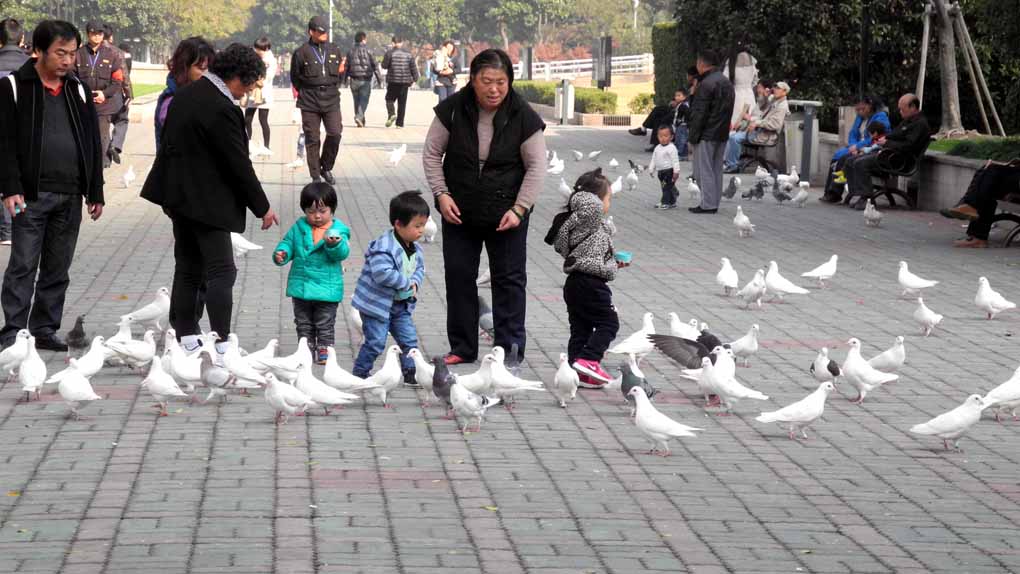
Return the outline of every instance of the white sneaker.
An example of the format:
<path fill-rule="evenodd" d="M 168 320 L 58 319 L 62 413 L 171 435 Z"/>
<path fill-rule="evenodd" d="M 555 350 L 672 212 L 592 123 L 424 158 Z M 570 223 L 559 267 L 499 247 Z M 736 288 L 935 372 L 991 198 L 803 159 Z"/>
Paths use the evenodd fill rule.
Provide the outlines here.
<path fill-rule="evenodd" d="M 8 239 L 9 240 L 0 240 L 0 245 L 4 245 L 7 246 L 12 245 L 12 241 Z"/>
<path fill-rule="evenodd" d="M 260 154 L 266 156 L 272 156 L 273 154 L 272 150 L 267 147 L 263 146 L 260 149 Z"/>

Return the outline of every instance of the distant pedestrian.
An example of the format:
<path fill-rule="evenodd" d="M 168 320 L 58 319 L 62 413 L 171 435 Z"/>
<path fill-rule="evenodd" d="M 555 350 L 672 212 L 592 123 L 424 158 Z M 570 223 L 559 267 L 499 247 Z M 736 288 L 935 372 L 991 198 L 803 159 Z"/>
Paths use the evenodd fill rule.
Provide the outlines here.
<path fill-rule="evenodd" d="M 253 119 L 257 112 L 263 136 L 263 144 L 259 147 L 254 147 L 251 154 L 269 156 L 273 154 L 270 148 L 270 133 L 269 114 L 273 101 L 273 84 L 277 71 L 276 59 L 272 53 L 270 40 L 266 37 L 261 37 L 254 44 L 254 49 L 266 65 L 266 73 L 259 87 L 250 95 L 245 112 L 245 122 L 248 137 L 250 141 L 253 134 Z"/>
<path fill-rule="evenodd" d="M 435 83 L 435 90 L 438 96 L 439 103 L 456 93 L 456 65 L 453 59 L 456 49 L 454 42 L 451 40 L 446 40 L 435 52 L 431 65 L 436 78 Z"/>
<path fill-rule="evenodd" d="M 296 94 L 297 107 L 301 110 L 302 128 L 305 138 L 307 162 L 310 176 L 314 182 L 323 180 L 335 186 L 335 177 L 331 174 L 338 152 L 343 130 L 339 96 L 339 85 L 343 76 L 342 64 L 343 58 L 338 48 L 328 42 L 328 31 L 326 23 L 322 17 L 316 16 L 309 21 L 308 28 L 309 41 L 297 49 L 292 56 L 290 71 L 292 87 Z M 325 125 L 326 137 L 320 148 L 320 123 Z"/>
<path fill-rule="evenodd" d="M 191 37 L 179 42 L 168 64 L 169 71 L 166 82 L 166 87 L 158 97 L 154 117 L 156 147 L 159 148 L 161 134 L 170 105 L 177 91 L 191 83 L 201 78 L 215 57 L 215 50 L 212 45 L 201 37 Z"/>
<path fill-rule="evenodd" d="M 262 230 L 279 223 L 249 160 L 243 115 L 236 103 L 265 73 L 265 65 L 251 47 L 234 44 L 217 54 L 208 70 L 202 77 L 178 91 L 169 110 L 155 161 L 142 189 L 142 197 L 162 207 L 171 220 L 173 229 L 175 267 L 171 297 L 170 320 L 183 346 L 189 351 L 197 349 L 199 330 L 197 308 L 199 290 L 204 283 L 210 327 L 220 336 L 215 349 L 221 353 L 226 350 L 225 341 L 230 332 L 233 303 L 232 289 L 237 275 L 230 233 L 246 230 L 246 209 L 262 219 Z"/>
<path fill-rule="evenodd" d="M 24 33 L 19 21 L 13 18 L 8 18 L 0 21 L 0 77 L 5 77 L 21 67 L 29 58 L 28 54 L 24 49 Z M 0 209 L 0 245 L 12 245 L 12 238 L 11 216 L 6 209 Z"/>
<path fill-rule="evenodd" d="M 701 205 L 689 208 L 690 213 L 717 213 L 722 193 L 722 176 L 725 150 L 729 137 L 730 120 L 734 106 L 735 94 L 732 83 L 718 70 L 719 58 L 713 51 L 701 50 L 696 63 L 699 78 L 696 91 L 691 104 L 691 118 L 689 124 L 689 142 L 694 145 L 694 159 L 698 185 L 701 191 Z"/>
<path fill-rule="evenodd" d="M 373 76 L 381 86 L 382 80 L 379 66 L 367 45 L 367 34 L 360 30 L 355 36 L 354 46 L 347 56 L 346 71 L 347 76 L 350 81 L 350 88 L 353 96 L 355 115 L 354 121 L 358 127 L 366 127 L 365 115 L 370 99 Z"/>
<path fill-rule="evenodd" d="M 386 127 L 390 127 L 395 123 L 398 128 L 404 127 L 405 116 L 408 92 L 410 86 L 418 81 L 419 73 L 414 58 L 409 51 L 403 47 L 403 38 L 394 35 L 392 48 L 384 56 L 382 67 L 387 70 L 387 90 L 385 98 L 388 116 Z M 394 102 L 396 102 L 396 112 L 394 108 Z"/>
<path fill-rule="evenodd" d="M 0 127 L 0 178 L 5 209 L 13 216 L 13 244 L 0 295 L 6 323 L 0 333 L 0 343 L 9 347 L 19 330 L 27 328 L 36 338 L 36 348 L 66 352 L 67 346 L 58 336 L 73 257 L 82 216 L 83 198 L 93 221 L 101 217 L 104 205 L 102 155 L 95 104 L 88 88 L 73 72 L 81 38 L 79 31 L 69 22 L 46 19 L 36 25 L 32 38 L 34 57 L 0 82 Z"/>
<path fill-rule="evenodd" d="M 104 27 L 104 42 L 116 51 L 120 57 L 124 74 L 122 88 L 122 104 L 120 108 L 112 117 L 113 132 L 108 152 L 110 159 L 115 163 L 120 163 L 120 155 L 123 150 L 130 121 L 130 104 L 133 98 L 133 88 L 130 77 L 131 65 L 131 57 L 130 50 L 124 50 L 129 47 L 125 44 L 119 46 L 115 45 L 114 33 L 112 27 L 106 23 Z"/>
<path fill-rule="evenodd" d="M 114 116 L 123 106 L 123 91 L 124 73 L 119 51 L 104 42 L 105 32 L 103 25 L 96 21 L 91 21 L 86 24 L 87 44 L 80 47 L 76 60 L 76 74 L 88 85 L 93 96 L 99 118 L 99 128 L 103 157 L 103 166 L 108 168 L 112 161 L 110 150 L 111 135 L 110 131 Z"/>

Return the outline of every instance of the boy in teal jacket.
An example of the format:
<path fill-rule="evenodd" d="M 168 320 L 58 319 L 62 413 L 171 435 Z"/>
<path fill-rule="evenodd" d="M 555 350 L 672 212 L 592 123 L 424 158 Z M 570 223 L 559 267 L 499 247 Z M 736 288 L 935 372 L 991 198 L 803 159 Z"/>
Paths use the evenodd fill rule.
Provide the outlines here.
<path fill-rule="evenodd" d="M 303 188 L 300 197 L 300 205 L 306 216 L 296 221 L 274 251 L 273 260 L 279 267 L 291 261 L 286 293 L 293 301 L 294 316 L 298 337 L 305 337 L 319 364 L 325 364 L 327 357 L 327 347 L 334 345 L 336 312 L 344 293 L 342 261 L 349 256 L 350 229 L 334 215 L 338 201 L 334 188 L 325 182 L 313 182 Z"/>

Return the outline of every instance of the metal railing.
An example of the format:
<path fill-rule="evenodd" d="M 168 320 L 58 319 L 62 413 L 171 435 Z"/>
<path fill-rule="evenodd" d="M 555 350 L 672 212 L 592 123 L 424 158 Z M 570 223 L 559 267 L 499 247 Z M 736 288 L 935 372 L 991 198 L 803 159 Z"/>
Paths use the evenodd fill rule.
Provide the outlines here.
<path fill-rule="evenodd" d="M 574 77 L 591 74 L 594 60 L 590 59 L 567 60 L 544 62 L 533 62 L 532 67 L 533 76 L 537 79 L 549 80 Z M 654 59 L 652 54 L 640 54 L 640 55 L 612 57 L 612 74 L 653 74 Z M 519 74 L 520 70 L 519 64 L 514 64 L 515 75 Z"/>

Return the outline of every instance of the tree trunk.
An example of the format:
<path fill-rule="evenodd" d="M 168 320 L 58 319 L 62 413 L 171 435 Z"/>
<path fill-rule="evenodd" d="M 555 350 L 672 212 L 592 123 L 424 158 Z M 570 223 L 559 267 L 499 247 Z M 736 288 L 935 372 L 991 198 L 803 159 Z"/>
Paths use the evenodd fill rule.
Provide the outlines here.
<path fill-rule="evenodd" d="M 946 4 L 945 0 L 934 0 L 939 29 L 939 56 L 941 91 L 942 107 L 942 119 L 940 133 L 963 130 L 960 112 L 960 104 L 958 88 L 958 78 L 954 29 Z"/>
<path fill-rule="evenodd" d="M 501 20 L 498 23 L 499 29 L 499 33 L 503 41 L 503 49 L 509 53 L 509 39 L 507 27 L 505 21 Z"/>

